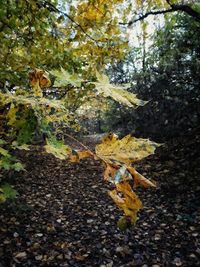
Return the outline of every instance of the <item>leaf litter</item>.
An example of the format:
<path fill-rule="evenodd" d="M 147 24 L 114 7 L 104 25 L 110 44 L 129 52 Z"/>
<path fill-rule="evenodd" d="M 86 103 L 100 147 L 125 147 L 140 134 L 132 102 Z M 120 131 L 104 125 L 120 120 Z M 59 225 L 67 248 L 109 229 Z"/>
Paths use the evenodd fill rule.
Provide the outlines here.
<path fill-rule="evenodd" d="M 143 201 L 143 208 L 139 213 L 139 218 L 134 228 L 123 232 L 118 229 L 117 222 L 121 214 L 107 194 L 110 186 L 103 181 L 103 168 L 99 162 L 92 159 L 86 159 L 79 163 L 68 164 L 51 156 L 41 152 L 39 157 L 35 151 L 20 151 L 22 157 L 28 171 L 11 179 L 20 195 L 15 202 L 3 203 L 0 208 L 0 266 L 99 266 L 103 267 L 154 266 L 200 266 L 199 236 L 200 225 L 199 202 L 200 204 L 199 155 L 193 151 L 199 147 L 200 139 L 197 137 L 192 140 L 171 141 L 159 149 L 158 153 L 136 164 L 137 170 L 144 176 L 149 177 L 158 182 L 157 188 L 153 190 L 137 188 L 137 193 Z M 117 171 L 110 168 L 111 173 Z"/>

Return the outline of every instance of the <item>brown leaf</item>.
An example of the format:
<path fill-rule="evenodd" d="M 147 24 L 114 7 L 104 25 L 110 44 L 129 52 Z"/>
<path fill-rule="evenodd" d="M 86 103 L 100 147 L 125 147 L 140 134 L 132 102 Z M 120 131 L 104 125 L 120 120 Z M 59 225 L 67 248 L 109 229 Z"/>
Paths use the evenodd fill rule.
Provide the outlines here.
<path fill-rule="evenodd" d="M 70 162 L 78 162 L 82 159 L 90 157 L 93 157 L 93 153 L 91 151 L 87 150 L 82 150 L 84 151 L 75 151 L 75 154 L 73 150 L 73 154 L 71 154 L 69 158 L 70 160 Z"/>
<path fill-rule="evenodd" d="M 114 177 L 116 173 L 116 172 L 118 169 L 119 168 L 115 166 L 115 167 L 109 164 L 107 164 L 104 174 L 104 179 L 108 181 L 110 180 L 110 178 Z"/>
<path fill-rule="evenodd" d="M 131 218 L 131 222 L 134 223 L 137 219 L 137 214 L 138 210 L 142 208 L 142 204 L 138 197 L 137 196 L 132 190 L 130 184 L 129 185 L 128 181 L 123 181 L 123 182 L 116 184 L 116 189 L 113 190 L 108 192 L 108 193 L 114 201 L 118 207 L 124 211 L 124 213 L 126 216 Z M 122 195 L 122 196 L 120 195 L 121 193 Z"/>
<path fill-rule="evenodd" d="M 135 187 L 139 186 L 140 185 L 147 188 L 148 187 L 156 187 L 156 183 L 149 180 L 139 173 L 132 167 L 129 167 L 127 168 L 129 172 L 130 172 L 134 179 L 134 183 Z"/>

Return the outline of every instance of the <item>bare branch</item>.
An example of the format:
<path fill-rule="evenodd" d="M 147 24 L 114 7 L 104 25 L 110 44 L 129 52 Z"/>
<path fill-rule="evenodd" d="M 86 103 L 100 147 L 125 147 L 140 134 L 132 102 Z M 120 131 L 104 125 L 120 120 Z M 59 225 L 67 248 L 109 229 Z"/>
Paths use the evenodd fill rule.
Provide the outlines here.
<path fill-rule="evenodd" d="M 167 10 L 151 11 L 144 14 L 145 15 L 138 16 L 140 17 L 134 20 L 132 20 L 127 23 L 119 23 L 122 25 L 126 25 L 130 26 L 135 23 L 139 21 L 143 20 L 149 16 L 152 15 L 156 15 L 168 13 L 173 12 L 175 11 L 173 9 L 169 9 Z"/>
<path fill-rule="evenodd" d="M 200 22 L 200 13 L 193 9 L 191 6 L 187 5 L 182 5 L 170 4 L 170 2 L 169 0 L 167 1 L 171 8 L 169 9 L 164 10 L 152 11 L 146 13 L 140 16 L 136 19 L 132 20 L 127 23 L 119 23 L 122 25 L 126 25 L 130 26 L 138 21 L 144 20 L 146 18 L 151 15 L 156 15 L 163 14 L 180 11 L 181 12 L 183 12 L 189 15 L 195 19 L 196 21 Z"/>

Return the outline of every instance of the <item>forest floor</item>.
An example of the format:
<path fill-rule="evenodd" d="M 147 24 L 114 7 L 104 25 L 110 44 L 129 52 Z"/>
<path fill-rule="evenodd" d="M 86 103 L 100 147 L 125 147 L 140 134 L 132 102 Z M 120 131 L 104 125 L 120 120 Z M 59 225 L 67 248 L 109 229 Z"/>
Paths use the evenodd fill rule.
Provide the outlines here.
<path fill-rule="evenodd" d="M 182 138 L 171 140 L 158 149 L 156 154 L 144 160 L 136 165 L 136 169 L 145 176 L 158 182 L 157 190 L 137 188 L 138 194 L 143 202 L 144 208 L 139 214 L 139 219 L 134 228 L 124 233 L 117 228 L 117 222 L 122 214 L 115 206 L 107 193 L 109 186 L 103 180 L 103 168 L 99 161 L 85 160 L 78 164 L 71 164 L 55 159 L 52 155 L 47 155 L 40 151 L 25 151 L 21 156 L 27 171 L 14 176 L 10 174 L 10 180 L 20 194 L 14 203 L 6 203 L 0 206 L 0 267 L 49 266 L 69 266 L 76 267 L 80 266 L 97 267 L 122 267 L 141 266 L 145 267 L 172 266 L 200 266 L 200 160 L 199 156 L 200 140 L 199 135 L 192 138 Z"/>

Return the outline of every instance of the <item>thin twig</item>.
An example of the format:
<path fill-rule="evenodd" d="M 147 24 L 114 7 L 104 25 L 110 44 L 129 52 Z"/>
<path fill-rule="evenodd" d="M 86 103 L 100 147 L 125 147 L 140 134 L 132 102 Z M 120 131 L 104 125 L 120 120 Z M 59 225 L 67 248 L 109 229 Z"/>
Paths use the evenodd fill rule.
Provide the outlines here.
<path fill-rule="evenodd" d="M 96 157 L 96 154 L 95 153 L 91 151 L 91 149 L 81 142 L 72 136 L 68 134 L 65 134 L 65 136 L 69 137 L 69 138 L 77 143 L 90 152 L 91 152 L 92 155 Z"/>
<path fill-rule="evenodd" d="M 51 12 L 56 12 L 61 14 L 66 17 L 74 24 L 79 28 L 81 29 L 81 30 L 86 36 L 97 44 L 98 44 L 98 40 L 94 39 L 93 37 L 89 35 L 83 27 L 83 26 L 78 23 L 68 14 L 60 10 L 55 6 L 51 3 L 47 1 L 44 1 L 43 6 L 46 8 Z"/>
<path fill-rule="evenodd" d="M 81 142 L 72 136 L 68 134 L 66 134 L 64 135 L 70 138 L 70 139 L 76 142 L 82 146 L 84 148 L 89 151 L 94 158 L 98 158 L 99 159 L 105 163 L 107 166 L 107 163 L 104 159 L 99 156 L 97 156 L 97 154 L 91 151 L 91 149 Z"/>

